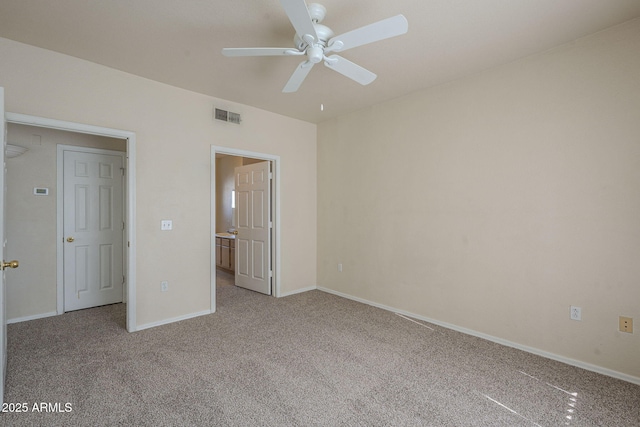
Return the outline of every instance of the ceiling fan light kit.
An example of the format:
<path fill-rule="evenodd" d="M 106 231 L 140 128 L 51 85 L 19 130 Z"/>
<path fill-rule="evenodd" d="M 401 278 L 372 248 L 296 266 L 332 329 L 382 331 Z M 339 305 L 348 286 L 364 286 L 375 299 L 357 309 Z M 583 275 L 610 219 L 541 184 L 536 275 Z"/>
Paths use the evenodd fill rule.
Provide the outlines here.
<path fill-rule="evenodd" d="M 331 52 L 342 52 L 352 48 L 404 34 L 408 31 L 408 22 L 402 14 L 335 36 L 333 31 L 327 26 L 320 24 L 326 16 L 326 8 L 318 3 L 311 3 L 308 7 L 304 0 L 281 0 L 282 5 L 288 17 L 296 32 L 294 39 L 295 48 L 223 48 L 222 54 L 230 57 L 253 56 L 300 56 L 305 55 L 306 59 L 299 64 L 282 90 L 286 93 L 296 92 L 314 65 L 323 61 L 325 66 L 363 85 L 367 85 L 376 79 L 376 74 L 336 54 L 327 56 Z"/>

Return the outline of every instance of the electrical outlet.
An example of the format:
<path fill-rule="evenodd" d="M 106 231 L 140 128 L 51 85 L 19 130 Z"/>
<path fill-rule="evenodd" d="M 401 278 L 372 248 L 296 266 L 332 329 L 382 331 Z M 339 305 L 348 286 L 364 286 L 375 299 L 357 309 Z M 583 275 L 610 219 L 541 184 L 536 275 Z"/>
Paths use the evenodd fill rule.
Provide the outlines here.
<path fill-rule="evenodd" d="M 340 262 L 337 266 L 338 272 L 342 272 L 343 270 L 343 266 Z"/>
<path fill-rule="evenodd" d="M 629 333 L 633 333 L 633 318 L 629 317 L 620 316 L 619 319 L 619 331 Z"/>
<path fill-rule="evenodd" d="M 570 318 L 573 320 L 581 321 L 581 309 L 580 307 L 572 306 L 570 308 Z"/>
<path fill-rule="evenodd" d="M 164 292 L 168 291 L 168 281 L 162 281 L 161 284 L 161 291 Z"/>

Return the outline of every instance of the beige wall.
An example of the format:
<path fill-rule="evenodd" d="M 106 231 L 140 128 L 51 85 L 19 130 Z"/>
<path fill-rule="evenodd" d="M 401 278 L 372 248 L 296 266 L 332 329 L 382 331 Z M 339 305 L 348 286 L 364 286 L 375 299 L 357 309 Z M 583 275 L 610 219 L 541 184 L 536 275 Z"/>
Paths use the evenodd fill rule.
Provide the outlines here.
<path fill-rule="evenodd" d="M 210 208 L 211 204 L 210 145 L 228 147 L 281 156 L 281 291 L 285 293 L 316 285 L 316 126 L 244 105 L 237 104 L 169 86 L 75 58 L 0 38 L 0 85 L 5 87 L 6 111 L 136 132 L 137 141 L 137 221 L 137 263 L 136 299 L 137 325 L 141 326 L 210 310 Z M 240 112 L 244 118 L 241 125 L 215 121 L 212 116 L 214 106 Z M 160 231 L 161 219 L 173 219 L 172 232 Z M 169 292 L 161 292 L 159 283 L 164 280 L 169 281 Z"/>
<path fill-rule="evenodd" d="M 618 333 L 618 315 L 632 316 L 640 325 L 640 19 L 536 56 L 379 105 L 318 125 L 318 286 L 413 313 L 449 324 L 640 379 L 640 334 Z M 569 320 L 570 305 L 582 307 L 582 322 Z M 343 263 L 343 273 L 337 272 L 337 263 Z"/>
<path fill-rule="evenodd" d="M 57 145 L 62 144 L 126 151 L 126 141 L 97 136 L 12 124 L 8 124 L 7 142 L 29 149 L 26 153 L 17 157 L 6 159 L 7 205 L 6 230 L 7 246 L 7 255 L 20 261 L 19 270 L 6 271 L 7 298 L 7 319 L 12 320 L 42 314 L 56 312 L 56 208 L 57 186 Z M 34 196 L 33 191 L 36 186 L 49 188 L 49 196 Z"/>

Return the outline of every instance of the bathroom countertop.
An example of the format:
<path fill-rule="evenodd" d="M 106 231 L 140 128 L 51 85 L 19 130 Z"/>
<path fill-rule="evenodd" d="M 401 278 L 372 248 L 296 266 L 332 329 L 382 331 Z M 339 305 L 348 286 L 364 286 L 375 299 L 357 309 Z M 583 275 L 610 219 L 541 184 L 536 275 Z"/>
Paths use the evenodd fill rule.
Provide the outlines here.
<path fill-rule="evenodd" d="M 217 233 L 216 232 L 215 237 L 231 239 L 235 239 L 236 235 L 234 234 L 229 233 L 225 232 L 220 232 L 222 233 Z"/>

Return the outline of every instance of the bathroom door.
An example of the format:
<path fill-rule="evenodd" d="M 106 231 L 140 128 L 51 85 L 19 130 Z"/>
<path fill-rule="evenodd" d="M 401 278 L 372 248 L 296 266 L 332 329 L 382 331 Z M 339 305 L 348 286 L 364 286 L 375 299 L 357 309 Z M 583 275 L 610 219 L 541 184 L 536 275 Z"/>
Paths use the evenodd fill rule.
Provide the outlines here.
<path fill-rule="evenodd" d="M 6 127 L 4 107 L 4 88 L 0 87 L 0 142 L 2 142 L 0 150 L 0 164 L 3 168 L 0 172 L 0 261 L 2 264 L 2 271 L 0 271 L 0 344 L 1 351 L 0 356 L 0 407 L 4 402 L 4 387 L 6 374 L 7 350 L 6 302 L 5 278 L 4 269 L 4 260 L 5 238 L 4 234 L 5 228 L 5 191 L 6 186 L 5 177 L 4 155 L 6 143 Z"/>
<path fill-rule="evenodd" d="M 271 181 L 270 162 L 267 161 L 235 168 L 236 220 L 236 228 L 238 233 L 236 237 L 236 256 L 235 285 L 268 295 L 272 294 L 271 251 L 271 232 L 272 224 L 270 216 L 271 208 Z"/>

